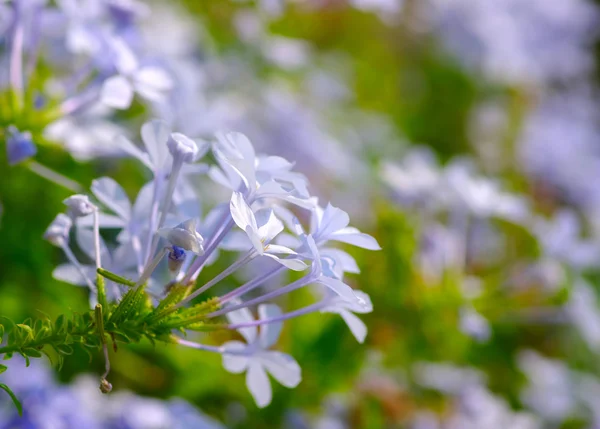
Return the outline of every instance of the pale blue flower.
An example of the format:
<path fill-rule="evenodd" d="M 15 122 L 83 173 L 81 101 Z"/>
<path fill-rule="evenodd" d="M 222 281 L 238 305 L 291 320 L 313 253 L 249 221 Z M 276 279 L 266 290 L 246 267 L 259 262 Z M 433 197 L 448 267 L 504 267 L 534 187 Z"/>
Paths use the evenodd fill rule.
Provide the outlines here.
<path fill-rule="evenodd" d="M 262 408 L 270 404 L 272 397 L 272 392 L 268 374 L 274 378 L 283 385 L 290 388 L 296 387 L 301 382 L 301 369 L 295 360 L 286 354 L 268 349 L 278 340 L 282 327 L 282 323 L 274 323 L 261 326 L 259 333 L 256 327 L 242 328 L 238 330 L 247 342 L 231 341 L 223 344 L 223 365 L 226 370 L 233 373 L 239 373 L 246 372 L 246 383 L 258 406 Z M 254 320 L 251 313 L 246 307 L 227 314 L 230 323 L 239 323 L 250 322 Z M 262 320 L 275 317 L 281 313 L 278 307 L 272 304 L 266 304 L 258 306 L 259 320 Z"/>

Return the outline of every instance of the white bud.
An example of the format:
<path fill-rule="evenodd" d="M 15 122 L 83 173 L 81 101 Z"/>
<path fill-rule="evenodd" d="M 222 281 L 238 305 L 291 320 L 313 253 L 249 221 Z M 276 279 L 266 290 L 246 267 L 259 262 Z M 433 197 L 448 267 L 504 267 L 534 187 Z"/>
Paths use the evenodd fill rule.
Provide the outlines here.
<path fill-rule="evenodd" d="M 159 229 L 158 234 L 168 240 L 173 245 L 195 253 L 200 255 L 204 253 L 204 250 L 202 246 L 203 238 L 196 230 L 196 219 L 190 219 L 172 228 L 163 228 Z"/>
<path fill-rule="evenodd" d="M 170 152 L 174 159 L 181 158 L 184 163 L 191 163 L 197 160 L 200 154 L 197 144 L 191 139 L 180 133 L 172 133 L 167 143 Z"/>
<path fill-rule="evenodd" d="M 70 214 L 74 217 L 82 217 L 91 214 L 96 210 L 96 206 L 91 203 L 87 195 L 76 194 L 64 200 L 63 202 L 68 208 Z"/>
<path fill-rule="evenodd" d="M 66 215 L 60 212 L 56 217 L 47 229 L 44 234 L 44 238 L 54 245 L 61 247 L 65 245 L 68 241 L 69 233 L 72 226 L 72 220 Z"/>

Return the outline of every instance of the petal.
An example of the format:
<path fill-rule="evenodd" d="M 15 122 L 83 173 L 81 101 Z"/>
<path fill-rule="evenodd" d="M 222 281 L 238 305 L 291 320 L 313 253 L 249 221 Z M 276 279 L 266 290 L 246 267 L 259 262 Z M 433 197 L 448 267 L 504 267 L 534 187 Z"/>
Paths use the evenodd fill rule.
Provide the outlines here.
<path fill-rule="evenodd" d="M 246 376 L 246 380 L 247 386 L 256 403 L 259 408 L 263 408 L 271 403 L 272 397 L 272 391 L 269 379 L 265 371 L 259 362 L 251 360 Z"/>
<path fill-rule="evenodd" d="M 251 312 L 248 308 L 242 308 L 230 312 L 226 314 L 228 321 L 232 324 L 238 324 L 242 323 L 253 322 L 254 318 Z M 237 329 L 246 340 L 249 345 L 254 342 L 257 335 L 257 328 L 253 326 L 251 327 Z M 236 303 L 232 302 L 232 305 L 236 305 Z"/>
<path fill-rule="evenodd" d="M 134 79 L 136 91 L 145 98 L 154 101 L 159 101 L 163 99 L 168 91 L 173 87 L 173 81 L 169 74 L 164 70 L 158 67 L 143 67 L 135 73 Z"/>
<path fill-rule="evenodd" d="M 116 75 L 106 80 L 103 84 L 100 97 L 102 102 L 108 106 L 117 109 L 127 109 L 131 104 L 133 97 L 133 89 L 130 83 L 124 76 Z"/>
<path fill-rule="evenodd" d="M 129 199 L 121 186 L 114 180 L 108 177 L 104 177 L 92 181 L 91 190 L 98 199 L 100 201 L 123 219 L 125 220 L 129 220 L 131 216 L 131 205 Z"/>
<path fill-rule="evenodd" d="M 254 232 L 258 233 L 257 223 L 254 214 L 249 206 L 246 202 L 242 194 L 238 192 L 233 192 L 230 203 L 230 211 L 233 219 L 237 226 L 244 231 L 247 231 L 248 226 Z"/>
<path fill-rule="evenodd" d="M 277 262 L 282 265 L 294 271 L 303 271 L 308 268 L 307 264 L 301 260 L 296 258 L 281 258 L 278 256 L 267 251 L 263 253 L 263 256 L 269 257 Z M 270 248 L 274 245 L 269 245 L 269 250 Z"/>
<path fill-rule="evenodd" d="M 326 240 L 334 233 L 348 226 L 350 220 L 348 214 L 344 211 L 329 204 L 328 204 L 319 220 L 317 231 L 314 235 L 319 237 L 317 241 Z"/>
<path fill-rule="evenodd" d="M 268 372 L 281 384 L 286 387 L 291 388 L 295 387 L 301 382 L 301 369 L 295 359 L 288 355 L 277 351 L 268 351 L 260 354 L 259 357 L 261 363 Z"/>
<path fill-rule="evenodd" d="M 264 242 L 268 243 L 274 239 L 277 235 L 283 231 L 284 227 L 282 222 L 277 218 L 272 210 L 259 210 L 256 214 L 256 221 L 258 226 L 258 234 Z"/>
<path fill-rule="evenodd" d="M 331 240 L 334 240 L 354 245 L 355 246 L 363 248 L 370 250 L 381 250 L 381 248 L 376 240 L 371 236 L 365 233 L 361 233 L 358 229 L 352 227 L 348 227 L 336 232 L 328 238 Z"/>
<path fill-rule="evenodd" d="M 363 343 L 366 337 L 367 333 L 367 328 L 364 322 L 354 314 L 349 311 L 343 310 L 339 311 L 339 313 L 344 320 L 348 326 L 352 333 L 359 343 Z"/>
<path fill-rule="evenodd" d="M 153 170 L 153 166 L 150 159 L 149 154 L 145 153 L 131 141 L 125 137 L 120 135 L 116 137 L 116 142 L 117 146 L 129 155 L 134 157 L 141 161 L 145 165 L 150 169 Z"/>
<path fill-rule="evenodd" d="M 232 190 L 238 189 L 231 182 L 228 176 L 224 172 L 221 168 L 213 166 L 208 170 L 208 175 L 214 182 Z"/>
<path fill-rule="evenodd" d="M 254 149 L 249 139 L 243 134 L 236 132 L 223 133 L 216 134 L 218 141 L 213 150 L 222 167 L 226 164 L 235 170 L 245 184 L 249 191 L 256 188 L 255 166 L 256 158 Z"/>
<path fill-rule="evenodd" d="M 53 278 L 73 285 L 80 286 L 87 286 L 87 282 L 80 272 L 74 265 L 70 264 L 62 264 L 57 266 L 52 273 Z M 96 271 L 95 267 L 91 266 L 84 266 L 82 267 L 90 279 L 94 280 Z"/>
<path fill-rule="evenodd" d="M 95 243 L 93 230 L 86 228 L 77 228 L 75 236 L 78 245 L 81 250 L 93 260 L 95 260 Z M 110 255 L 102 237 L 100 237 L 100 246 L 101 258 L 104 260 L 110 258 Z M 95 279 L 95 274 L 91 277 Z"/>
<path fill-rule="evenodd" d="M 364 301 L 356 295 L 351 287 L 339 280 L 329 277 L 321 276 L 318 281 L 319 283 L 323 284 L 328 287 L 334 292 L 350 303 L 355 303 L 359 305 L 365 305 Z"/>
<path fill-rule="evenodd" d="M 157 120 L 153 120 L 143 124 L 141 131 L 142 139 L 148 153 L 156 171 L 156 169 L 161 169 L 169 157 L 167 142 L 171 131 L 167 125 L 162 121 Z"/>
<path fill-rule="evenodd" d="M 132 220 L 141 225 L 146 224 L 149 220 L 148 214 L 151 213 L 153 196 L 154 192 L 154 181 L 151 181 L 143 186 L 139 192 L 134 203 L 132 213 Z"/>
<path fill-rule="evenodd" d="M 248 357 L 240 354 L 231 354 L 226 351 L 243 352 L 248 346 L 239 341 L 229 341 L 231 342 L 224 343 L 222 347 L 223 347 L 225 351 L 222 356 L 222 360 L 223 366 L 228 372 L 233 373 L 241 373 L 245 371 L 248 367 L 249 361 Z"/>
<path fill-rule="evenodd" d="M 115 65 L 118 71 L 122 74 L 129 74 L 135 71 L 138 67 L 137 60 L 131 48 L 120 38 L 115 38 L 111 40 L 111 46 L 113 50 L 113 54 L 115 55 Z"/>
<path fill-rule="evenodd" d="M 259 338 L 261 346 L 265 349 L 269 348 L 276 342 L 280 335 L 283 324 L 279 322 L 277 323 L 270 323 L 263 325 L 261 325 L 260 330 Z M 259 320 L 265 320 L 275 318 L 281 316 L 282 312 L 278 306 L 274 304 L 261 304 L 258 308 Z"/>
<path fill-rule="evenodd" d="M 351 255 L 344 251 L 339 249 L 329 248 L 321 249 L 321 254 L 324 256 L 333 258 L 336 262 L 336 268 L 340 268 L 343 272 L 354 273 L 360 273 L 360 270 L 355 260 Z"/>

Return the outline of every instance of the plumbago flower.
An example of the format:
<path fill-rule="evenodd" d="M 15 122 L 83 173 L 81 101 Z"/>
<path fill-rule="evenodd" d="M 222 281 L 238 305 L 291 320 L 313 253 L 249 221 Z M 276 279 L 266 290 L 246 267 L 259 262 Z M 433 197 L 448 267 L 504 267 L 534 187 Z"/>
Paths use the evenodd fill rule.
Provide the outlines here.
<path fill-rule="evenodd" d="M 120 153 L 119 147 L 109 143 L 117 133 L 122 133 L 122 128 L 111 121 L 115 109 L 128 109 L 136 95 L 149 108 L 166 102 L 173 85 L 173 80 L 162 64 L 162 60 L 144 55 L 147 50 L 138 27 L 139 20 L 148 14 L 147 5 L 133 0 L 125 2 L 108 0 L 88 1 L 62 0 L 58 2 L 18 0 L 1 3 L 0 12 L 0 37 L 4 42 L 0 51 L 0 62 L 7 67 L 0 77 L 0 136 L 6 143 L 6 152 L 9 165 L 22 165 L 41 176 L 77 192 L 81 192 L 81 186 L 41 166 L 35 159 L 38 145 L 54 142 L 60 143 L 78 159 L 87 159 L 100 155 L 114 155 Z"/>
<path fill-rule="evenodd" d="M 368 330 L 356 314 L 372 312 L 370 296 L 344 283 L 344 274 L 359 272 L 356 262 L 345 250 L 334 247 L 333 243 L 345 243 L 376 251 L 380 247 L 374 238 L 350 226 L 348 213 L 329 204 L 323 209 L 309 193 L 305 177 L 293 171 L 293 165 L 284 158 L 257 156 L 248 138 L 238 133 L 218 134 L 216 140 L 209 144 L 170 130 L 158 120 L 143 125 L 141 134 L 147 153 L 130 141 L 122 140 L 125 151 L 141 161 L 152 173 L 152 180 L 142 187 L 133 205 L 122 188 L 111 178 L 102 178 L 93 182 L 90 195 L 75 195 L 65 200 L 68 214 L 59 214 L 44 237 L 62 249 L 69 261 L 54 270 L 54 277 L 72 284 L 88 286 L 94 311 L 67 321 L 63 315 L 57 321 L 44 320 L 33 325 L 23 324 L 11 326 L 7 344 L 0 348 L 0 354 L 37 357 L 46 346 L 55 348 L 61 357 L 68 354 L 75 343 L 103 349 L 107 366 L 99 387 L 106 393 L 112 389 L 107 379 L 110 369 L 107 350 L 107 341 L 136 342 L 145 337 L 152 341 L 165 341 L 222 355 L 225 369 L 235 373 L 246 372 L 247 386 L 259 407 L 267 406 L 273 398 L 268 374 L 286 387 L 295 387 L 301 380 L 301 368 L 292 357 L 273 349 L 280 334 L 285 320 L 312 313 L 336 313 L 343 318 L 358 341 L 363 342 Z M 204 213 L 196 188 L 187 177 L 207 172 L 207 186 L 223 186 L 231 192 L 229 199 Z M 270 301 L 310 285 L 316 285 L 323 298 L 310 305 L 284 312 Z M 221 345 L 205 344 L 182 338 L 181 334 L 217 330 L 237 332 L 245 339 L 245 344 L 233 338 Z M 274 262 L 254 278 L 237 287 L 223 280 L 254 261 L 264 267 L 260 260 Z M 222 252 L 238 252 L 240 257 L 211 280 L 201 278 L 203 267 L 216 261 Z M 296 281 L 260 292 L 261 287 L 288 270 L 302 273 Z M 210 167 L 198 163 L 210 147 L 218 164 Z M 81 253 L 96 263 L 78 260 L 69 243 L 72 234 Z M 297 211 L 303 211 L 312 221 L 307 230 L 298 222 Z M 103 229 L 118 230 L 115 240 L 109 242 L 100 234 Z M 211 288 L 208 299 L 201 298 Z"/>

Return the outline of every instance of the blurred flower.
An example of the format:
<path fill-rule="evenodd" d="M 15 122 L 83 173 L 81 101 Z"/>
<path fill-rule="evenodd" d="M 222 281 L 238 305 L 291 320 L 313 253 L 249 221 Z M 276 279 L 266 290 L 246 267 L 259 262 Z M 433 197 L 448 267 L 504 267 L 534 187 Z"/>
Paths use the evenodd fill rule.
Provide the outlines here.
<path fill-rule="evenodd" d="M 246 372 L 246 383 L 258 406 L 262 408 L 269 404 L 272 398 L 272 392 L 267 372 L 273 376 L 278 382 L 287 387 L 296 387 L 301 379 L 301 369 L 293 358 L 283 353 L 268 350 L 278 339 L 282 326 L 281 322 L 262 325 L 258 337 L 256 327 L 239 328 L 238 330 L 245 339 L 247 344 L 237 341 L 231 341 L 223 344 L 223 365 L 226 370 L 233 373 Z M 227 317 L 230 322 L 235 324 L 254 321 L 249 309 L 242 309 L 228 313 Z M 270 304 L 258 306 L 259 320 L 266 320 L 282 314 L 277 306 Z"/>

